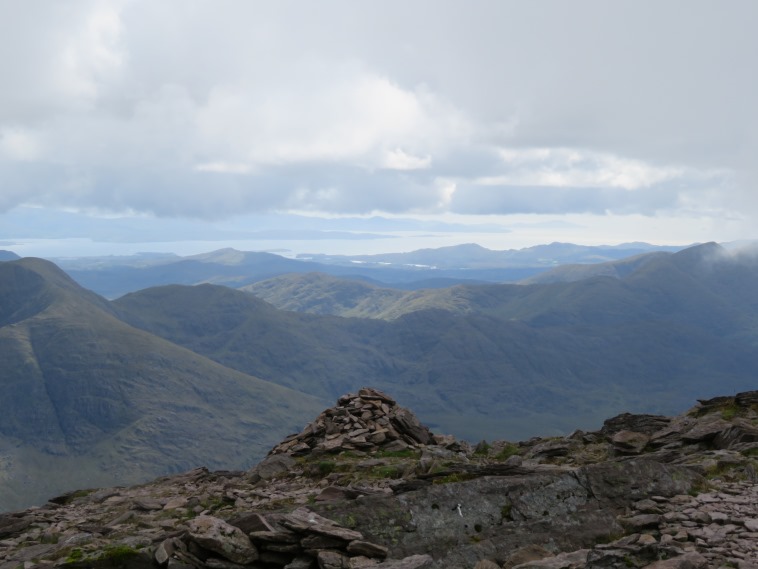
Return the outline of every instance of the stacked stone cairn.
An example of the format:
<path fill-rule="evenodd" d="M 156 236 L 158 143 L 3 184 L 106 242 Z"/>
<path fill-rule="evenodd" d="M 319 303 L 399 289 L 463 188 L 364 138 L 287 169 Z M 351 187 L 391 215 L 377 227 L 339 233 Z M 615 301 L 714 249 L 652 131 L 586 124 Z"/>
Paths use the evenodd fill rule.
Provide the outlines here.
<path fill-rule="evenodd" d="M 270 455 L 285 454 L 296 457 L 311 454 L 337 453 L 343 451 L 357 451 L 369 453 L 379 450 L 402 450 L 423 445 L 435 445 L 438 441 L 428 428 L 422 425 L 411 411 L 400 406 L 392 398 L 378 390 L 371 388 L 361 388 L 357 395 L 351 394 L 340 397 L 336 406 L 326 410 L 300 432 L 286 438 L 269 453 Z"/>

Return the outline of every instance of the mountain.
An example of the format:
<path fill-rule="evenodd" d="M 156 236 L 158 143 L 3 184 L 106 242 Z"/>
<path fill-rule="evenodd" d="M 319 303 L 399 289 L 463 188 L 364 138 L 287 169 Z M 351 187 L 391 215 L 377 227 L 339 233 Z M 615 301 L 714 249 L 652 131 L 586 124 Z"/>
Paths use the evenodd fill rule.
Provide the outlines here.
<path fill-rule="evenodd" d="M 290 273 L 241 287 L 240 290 L 250 293 L 283 310 L 321 314 L 327 314 L 350 317 L 375 317 L 409 293 L 397 289 L 382 287 L 362 281 L 336 277 L 320 273 Z"/>
<path fill-rule="evenodd" d="M 593 264 L 566 264 L 524 279 L 518 284 L 543 284 L 559 282 L 572 282 L 600 276 L 605 276 L 617 278 L 622 278 L 632 273 L 642 266 L 660 257 L 668 255 L 664 252 L 654 252 L 631 256 L 624 259 Z"/>
<path fill-rule="evenodd" d="M 299 425 L 301 415 L 319 407 L 316 399 L 222 366 L 202 356 L 122 322 L 108 301 L 82 288 L 50 262 L 29 258 L 0 264 L 0 399 L 5 405 L 0 420 L 0 510 L 36 503 L 54 493 L 79 486 L 135 482 L 170 472 L 177 472 L 199 463 L 240 468 L 252 464 L 272 442 Z M 45 474 L 51 471 L 58 473 L 54 478 Z"/>
<path fill-rule="evenodd" d="M 193 285 L 207 283 L 219 284 L 237 288 L 289 273 L 309 273 L 314 272 L 368 282 L 384 287 L 411 290 L 448 287 L 457 284 L 474 284 L 486 282 L 515 282 L 523 280 L 565 263 L 597 263 L 652 251 L 675 251 L 678 247 L 661 247 L 645 244 L 629 244 L 610 247 L 593 247 L 559 243 L 517 250 L 494 251 L 472 244 L 421 250 L 408 253 L 360 256 L 301 255 L 295 260 L 271 253 L 249 252 L 226 249 L 186 257 L 152 254 L 142 254 L 131 257 L 99 257 L 92 259 L 55 259 L 57 263 L 83 286 L 111 299 L 148 287 L 175 284 Z"/>
<path fill-rule="evenodd" d="M 459 269 L 477 270 L 486 269 L 516 269 L 521 268 L 544 269 L 564 264 L 591 264 L 611 261 L 651 252 L 675 252 L 685 247 L 671 246 L 657 246 L 645 243 L 629 243 L 613 246 L 588 246 L 555 242 L 550 244 L 540 245 L 520 249 L 500 250 L 491 250 L 473 243 L 430 249 L 423 249 L 410 252 L 367 255 L 313 255 L 301 256 L 320 263 L 346 265 L 358 263 L 388 267 L 401 266 L 442 270 Z"/>
<path fill-rule="evenodd" d="M 716 244 L 708 244 L 659 257 L 623 278 L 600 277 L 577 282 L 542 285 L 459 286 L 444 290 L 418 291 L 402 296 L 381 319 L 297 313 L 279 310 L 243 292 L 217 286 L 163 287 L 128 294 L 112 304 L 123 320 L 240 371 L 320 397 L 333 397 L 367 383 L 397 394 L 398 400 L 414 408 L 431 427 L 473 440 L 495 430 L 516 437 L 562 433 L 573 427 L 590 428 L 604 417 L 625 410 L 664 413 L 681 411 L 695 392 L 707 395 L 753 387 L 758 359 L 758 264 L 731 256 Z"/>
<path fill-rule="evenodd" d="M 680 416 L 622 414 L 606 420 L 598 430 L 518 442 L 488 439 L 474 446 L 449 436 L 432 433 L 412 412 L 381 391 L 367 387 L 341 397 L 302 429 L 274 446 L 263 461 L 247 471 L 210 471 L 203 467 L 136 486 L 83 490 L 56 497 L 39 508 L 0 515 L 0 566 L 9 568 L 62 566 L 74 569 L 157 569 L 161 567 L 197 569 L 339 569 L 369 567 L 380 569 L 448 569 L 456 566 L 477 569 L 583 569 L 616 568 L 676 569 L 731 567 L 750 568 L 758 565 L 758 460 L 758 391 L 705 399 Z"/>
<path fill-rule="evenodd" d="M 19 256 L 11 251 L 4 250 L 0 250 L 0 261 L 7 261 L 16 260 L 20 258 Z"/>

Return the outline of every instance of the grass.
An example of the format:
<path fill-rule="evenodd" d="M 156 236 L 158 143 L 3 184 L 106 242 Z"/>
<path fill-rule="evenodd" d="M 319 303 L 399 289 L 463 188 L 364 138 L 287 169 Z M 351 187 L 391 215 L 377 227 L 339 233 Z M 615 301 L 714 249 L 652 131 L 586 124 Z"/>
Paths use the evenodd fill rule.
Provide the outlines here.
<path fill-rule="evenodd" d="M 476 475 L 468 473 L 453 473 L 446 476 L 439 477 L 433 479 L 433 484 L 437 485 L 441 484 L 445 484 L 461 482 L 469 480 L 476 478 Z"/>
<path fill-rule="evenodd" d="M 743 410 L 735 404 L 732 404 L 727 406 L 721 410 L 721 415 L 722 419 L 726 420 L 730 420 L 739 415 L 742 414 Z"/>
<path fill-rule="evenodd" d="M 477 456 L 487 456 L 492 448 L 491 445 L 484 440 L 482 440 L 476 447 L 473 454 Z"/>
<path fill-rule="evenodd" d="M 506 460 L 510 457 L 519 454 L 519 448 L 516 444 L 508 443 L 493 457 L 497 460 L 502 461 Z"/>
<path fill-rule="evenodd" d="M 105 548 L 100 558 L 104 560 L 108 560 L 114 563 L 120 563 L 128 560 L 137 555 L 138 555 L 139 551 L 131 546 L 123 545 L 113 545 Z"/>
<path fill-rule="evenodd" d="M 395 451 L 387 450 L 378 450 L 374 455 L 375 457 L 380 458 L 418 458 L 421 452 L 410 449 L 404 449 Z"/>
<path fill-rule="evenodd" d="M 367 475 L 373 478 L 386 478 L 395 479 L 403 477 L 404 469 L 402 464 L 393 464 L 374 467 L 367 471 Z"/>
<path fill-rule="evenodd" d="M 320 461 L 317 465 L 318 471 L 321 476 L 325 476 L 333 472 L 338 464 L 332 461 Z"/>
<path fill-rule="evenodd" d="M 71 551 L 63 564 L 72 564 L 82 560 L 84 556 L 83 550 L 79 548 L 75 548 L 71 550 Z"/>

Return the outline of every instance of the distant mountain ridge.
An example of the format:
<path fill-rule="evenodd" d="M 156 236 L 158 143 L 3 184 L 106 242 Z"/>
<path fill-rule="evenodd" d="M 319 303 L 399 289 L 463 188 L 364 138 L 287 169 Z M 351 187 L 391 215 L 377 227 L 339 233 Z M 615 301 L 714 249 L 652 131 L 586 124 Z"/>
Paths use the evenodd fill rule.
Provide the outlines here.
<path fill-rule="evenodd" d="M 554 243 L 517 250 L 493 251 L 474 244 L 469 244 L 396 254 L 355 256 L 301 255 L 293 259 L 270 253 L 240 251 L 228 248 L 187 257 L 151 256 L 140 255 L 133 258 L 99 258 L 94 262 L 78 259 L 60 259 L 61 267 L 83 286 L 111 299 L 148 287 L 175 284 L 195 285 L 205 283 L 220 284 L 237 288 L 286 274 L 319 272 L 324 274 L 369 282 L 388 288 L 415 290 L 421 288 L 442 288 L 458 284 L 482 282 L 517 282 L 565 263 L 599 263 L 649 251 L 676 251 L 682 247 L 662 247 L 638 243 L 604 247 L 582 246 L 564 243 Z"/>
<path fill-rule="evenodd" d="M 16 260 L 20 258 L 18 255 L 11 251 L 4 250 L 0 250 L 0 261 L 7 261 Z"/>
<path fill-rule="evenodd" d="M 713 243 L 657 258 L 623 278 L 596 277 L 583 281 L 542 285 L 481 285 L 412 292 L 392 301 L 392 312 L 373 319 L 278 311 L 240 292 L 213 286 L 159 288 L 132 293 L 114 303 L 123 319 L 237 369 L 326 398 L 347 391 L 355 378 L 398 394 L 399 399 L 417 409 L 427 423 L 441 430 L 476 439 L 488 429 L 500 428 L 521 437 L 540 432 L 560 432 L 571 425 L 589 424 L 623 408 L 659 412 L 680 408 L 693 388 L 707 395 L 721 389 L 745 389 L 753 384 L 758 355 L 755 349 L 758 317 L 758 265 L 734 259 Z M 351 284 L 360 295 L 375 288 Z M 316 276 L 315 281 L 331 283 L 329 278 Z M 333 301 L 326 294 L 322 308 Z"/>
<path fill-rule="evenodd" d="M 366 263 L 374 265 L 411 266 L 441 269 L 469 269 L 533 267 L 550 268 L 559 264 L 574 263 L 594 263 L 610 261 L 656 251 L 675 252 L 688 246 L 658 246 L 645 243 L 628 243 L 612 246 L 588 246 L 555 242 L 520 249 L 498 250 L 491 250 L 473 243 L 430 249 L 423 249 L 405 253 L 396 253 L 365 255 L 302 255 L 298 257 L 323 263 L 336 264 Z"/>

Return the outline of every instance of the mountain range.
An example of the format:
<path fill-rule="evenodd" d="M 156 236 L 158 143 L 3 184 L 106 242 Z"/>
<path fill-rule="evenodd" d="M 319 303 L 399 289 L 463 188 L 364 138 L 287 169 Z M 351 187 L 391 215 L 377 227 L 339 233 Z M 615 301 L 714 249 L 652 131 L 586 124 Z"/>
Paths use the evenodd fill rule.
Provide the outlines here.
<path fill-rule="evenodd" d="M 236 288 L 285 274 L 317 272 L 399 289 L 443 288 L 462 283 L 515 282 L 537 275 L 557 266 L 572 263 L 591 264 L 621 259 L 632 255 L 659 251 L 672 252 L 682 248 L 656 246 L 643 243 L 599 247 L 555 243 L 517 250 L 493 251 L 474 244 L 468 244 L 396 254 L 360 256 L 301 255 L 294 259 L 267 252 L 245 252 L 227 248 L 207 253 L 183 257 L 166 254 L 139 254 L 134 256 L 55 259 L 57 263 L 83 286 L 111 299 L 148 287 L 172 284 L 196 285 L 206 283 L 219 284 Z"/>
<path fill-rule="evenodd" d="M 594 427 L 605 417 L 623 410 L 670 413 L 685 409 L 695 393 L 704 397 L 754 388 L 758 354 L 758 264 L 754 256 L 733 254 L 712 242 L 673 253 L 654 252 L 645 262 L 627 261 L 627 269 L 578 281 L 526 285 L 488 284 L 413 291 L 389 291 L 351 281 L 297 276 L 283 300 L 300 292 L 322 306 L 319 314 L 280 309 L 243 290 L 213 284 L 152 286 L 111 301 L 81 287 L 52 263 L 34 258 L 0 263 L 0 359 L 3 363 L 1 393 L 7 409 L 0 420 L 0 474 L 3 478 L 0 507 L 9 508 L 33 502 L 64 488 L 135 480 L 196 465 L 239 468 L 256 460 L 271 441 L 302 426 L 301 421 L 326 401 L 367 383 L 393 393 L 434 429 L 471 440 L 494 436 L 513 439 Z M 330 294 L 309 292 L 311 285 L 323 288 L 325 281 L 335 288 Z M 55 480 L 38 474 L 52 469 L 62 473 Z M 346 307 L 361 312 L 346 318 Z"/>

